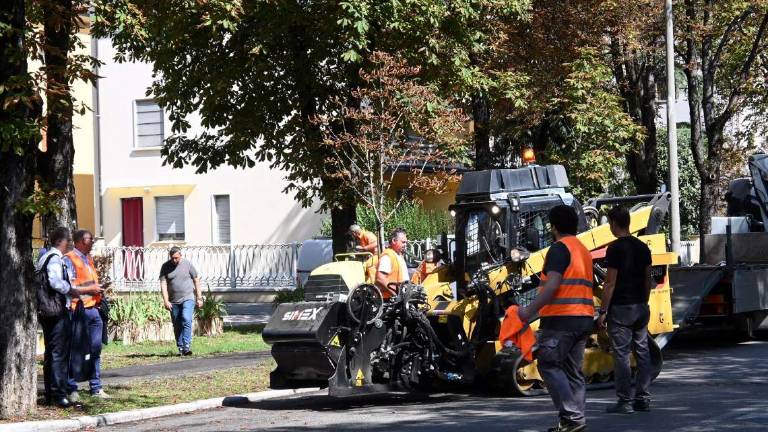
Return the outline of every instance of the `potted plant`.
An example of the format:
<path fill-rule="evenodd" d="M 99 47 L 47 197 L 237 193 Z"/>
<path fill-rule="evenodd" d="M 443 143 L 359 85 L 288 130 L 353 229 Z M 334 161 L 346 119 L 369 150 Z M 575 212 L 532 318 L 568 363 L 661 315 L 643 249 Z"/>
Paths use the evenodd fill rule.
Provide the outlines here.
<path fill-rule="evenodd" d="M 195 334 L 199 336 L 217 336 L 223 334 L 223 316 L 226 315 L 226 307 L 221 299 L 218 299 L 212 295 L 209 285 L 207 289 L 207 294 L 204 298 L 202 307 L 196 310 Z"/>

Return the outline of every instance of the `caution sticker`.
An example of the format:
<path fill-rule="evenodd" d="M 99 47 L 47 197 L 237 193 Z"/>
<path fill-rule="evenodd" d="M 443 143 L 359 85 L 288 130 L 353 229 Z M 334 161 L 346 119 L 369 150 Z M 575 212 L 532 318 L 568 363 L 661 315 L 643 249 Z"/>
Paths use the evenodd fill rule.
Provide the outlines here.
<path fill-rule="evenodd" d="M 355 381 L 355 386 L 363 386 L 364 384 L 364 375 L 361 369 L 358 369 Z"/>
<path fill-rule="evenodd" d="M 330 346 L 337 347 L 341 347 L 338 335 L 336 335 L 331 339 L 330 344 Z"/>

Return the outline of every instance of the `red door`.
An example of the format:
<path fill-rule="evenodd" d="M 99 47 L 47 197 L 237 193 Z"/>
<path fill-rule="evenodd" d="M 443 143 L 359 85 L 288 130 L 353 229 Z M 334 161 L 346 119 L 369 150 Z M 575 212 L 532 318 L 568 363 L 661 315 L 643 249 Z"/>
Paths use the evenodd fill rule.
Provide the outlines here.
<path fill-rule="evenodd" d="M 125 198 L 121 199 L 122 209 L 122 232 L 123 246 L 144 247 L 143 232 L 143 200 L 140 196 L 134 198 Z M 123 250 L 124 276 L 128 281 L 138 281 L 143 280 L 143 253 L 140 251 L 133 251 Z"/>

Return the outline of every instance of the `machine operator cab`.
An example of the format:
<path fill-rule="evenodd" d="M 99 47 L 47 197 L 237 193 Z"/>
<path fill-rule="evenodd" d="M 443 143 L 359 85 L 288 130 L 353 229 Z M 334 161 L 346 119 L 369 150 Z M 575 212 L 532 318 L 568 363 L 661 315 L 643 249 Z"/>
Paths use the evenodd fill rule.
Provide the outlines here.
<path fill-rule="evenodd" d="M 456 203 L 448 208 L 454 218 L 456 230 L 456 245 L 452 264 L 457 283 L 457 298 L 463 298 L 468 277 L 484 267 L 508 261 L 523 262 L 530 253 L 549 247 L 553 241 L 547 214 L 551 208 L 563 204 L 574 207 L 579 217 L 579 232 L 587 230 L 587 223 L 581 205 L 573 195 L 565 190 L 570 185 L 563 165 L 532 166 L 513 169 L 496 169 L 464 173 L 456 198 Z"/>

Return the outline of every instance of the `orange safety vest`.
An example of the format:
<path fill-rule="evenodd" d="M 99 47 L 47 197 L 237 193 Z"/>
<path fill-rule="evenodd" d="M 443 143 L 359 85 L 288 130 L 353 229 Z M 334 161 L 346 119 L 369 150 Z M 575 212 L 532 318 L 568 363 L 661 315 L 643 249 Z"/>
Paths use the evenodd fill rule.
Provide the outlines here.
<path fill-rule="evenodd" d="M 560 240 L 567 248 L 570 254 L 570 263 L 564 273 L 563 278 L 550 303 L 542 307 L 539 312 L 540 317 L 559 316 L 594 316 L 593 287 L 593 265 L 591 255 L 587 248 L 574 236 L 567 236 Z M 541 278 L 542 288 L 547 277 L 542 271 Z"/>
<path fill-rule="evenodd" d="M 429 263 L 423 260 L 419 266 L 416 271 L 411 278 L 412 283 L 418 284 L 424 281 L 428 275 L 434 271 L 438 264 L 433 263 Z"/>
<path fill-rule="evenodd" d="M 400 264 L 397 252 L 390 248 L 385 248 L 381 255 L 382 256 L 387 256 L 390 258 L 391 266 L 391 270 L 388 274 L 387 280 L 387 284 L 392 283 L 401 283 L 406 281 L 400 279 Z M 392 295 L 388 289 L 382 289 L 382 294 L 385 300 L 386 299 L 390 298 Z M 379 259 L 379 266 L 382 260 Z"/>
<path fill-rule="evenodd" d="M 499 335 L 499 341 L 503 347 L 507 339 L 520 349 L 524 358 L 529 362 L 533 362 L 533 347 L 536 343 L 536 339 L 532 330 L 527 324 L 522 322 L 519 317 L 517 305 L 512 305 L 506 311 L 505 316 L 501 324 Z"/>
<path fill-rule="evenodd" d="M 361 229 L 360 235 L 357 238 L 358 242 L 361 247 L 365 247 L 377 241 L 376 235 L 371 232 L 364 229 Z"/>
<path fill-rule="evenodd" d="M 74 250 L 67 253 L 65 256 L 69 258 L 73 265 L 75 270 L 75 278 L 71 283 L 76 288 L 93 286 L 99 284 L 97 272 L 90 259 L 85 263 Z M 71 302 L 71 307 L 74 311 L 78 301 L 83 301 L 84 308 L 90 308 L 99 304 L 101 300 L 101 294 L 93 295 L 81 295 L 80 298 L 73 298 Z"/>

